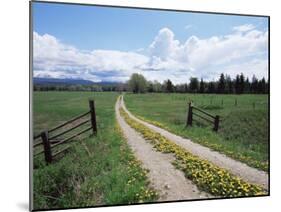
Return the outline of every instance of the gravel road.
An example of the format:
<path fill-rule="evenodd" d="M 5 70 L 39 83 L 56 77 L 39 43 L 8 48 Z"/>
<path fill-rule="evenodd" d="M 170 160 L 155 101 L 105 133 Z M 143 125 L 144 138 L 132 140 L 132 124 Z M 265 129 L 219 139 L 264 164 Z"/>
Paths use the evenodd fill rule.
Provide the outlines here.
<path fill-rule="evenodd" d="M 180 200 L 197 199 L 201 199 L 212 198 L 213 196 L 205 192 L 200 191 L 195 184 L 184 176 L 183 172 L 175 168 L 171 163 L 175 159 L 172 154 L 167 154 L 161 153 L 156 151 L 150 143 L 144 139 L 141 135 L 128 125 L 125 121 L 120 115 L 119 111 L 119 107 L 123 105 L 121 101 L 117 101 L 115 108 L 117 121 L 121 128 L 125 138 L 127 139 L 128 144 L 134 153 L 137 159 L 141 161 L 144 169 L 145 168 L 149 170 L 148 174 L 147 174 L 152 187 L 158 192 L 159 196 L 158 201 L 171 201 Z"/>

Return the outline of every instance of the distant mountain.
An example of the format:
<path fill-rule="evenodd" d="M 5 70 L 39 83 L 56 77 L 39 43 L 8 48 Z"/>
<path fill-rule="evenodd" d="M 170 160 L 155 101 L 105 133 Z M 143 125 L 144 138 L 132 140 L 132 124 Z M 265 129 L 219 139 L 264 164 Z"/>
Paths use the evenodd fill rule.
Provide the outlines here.
<path fill-rule="evenodd" d="M 51 78 L 39 78 L 35 77 L 34 79 L 33 77 L 33 84 L 61 84 L 76 85 L 80 84 L 81 85 L 91 85 L 95 83 L 89 80 L 77 79 L 67 79 Z"/>
<path fill-rule="evenodd" d="M 67 85 L 103 85 L 109 85 L 120 84 L 117 82 L 94 82 L 89 80 L 79 79 L 73 79 L 67 78 L 63 79 L 55 78 L 46 78 L 34 77 L 33 80 L 33 84 L 36 85 L 62 85 L 60 84 Z"/>

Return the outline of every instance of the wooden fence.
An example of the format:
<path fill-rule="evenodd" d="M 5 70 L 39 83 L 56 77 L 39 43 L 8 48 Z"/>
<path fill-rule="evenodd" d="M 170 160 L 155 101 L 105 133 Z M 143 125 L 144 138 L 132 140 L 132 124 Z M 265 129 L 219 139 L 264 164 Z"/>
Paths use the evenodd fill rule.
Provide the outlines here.
<path fill-rule="evenodd" d="M 199 108 L 194 106 L 191 101 L 190 103 L 189 101 L 188 108 L 188 112 L 187 117 L 186 126 L 192 126 L 193 119 L 193 115 L 202 119 L 213 124 L 213 130 L 217 132 L 219 128 L 220 117 L 217 115 L 213 115 Z M 195 111 L 197 112 L 194 112 Z"/>
<path fill-rule="evenodd" d="M 96 135 L 97 131 L 96 117 L 94 100 L 89 100 L 89 111 L 88 111 L 65 122 L 49 130 L 46 130 L 35 136 L 33 138 L 34 143 L 33 147 L 34 151 L 36 147 L 43 146 L 43 149 L 42 149 L 34 154 L 35 157 L 44 153 L 45 160 L 47 164 L 52 162 L 54 158 L 55 157 L 68 149 L 71 146 L 67 146 L 53 153 L 53 149 L 59 145 L 68 143 L 75 138 L 80 135 L 92 129 L 94 135 Z M 82 126 L 88 124 L 86 123 L 91 123 L 91 125 L 84 129 L 67 138 L 60 138 L 61 136 L 74 130 Z M 67 128 L 65 130 L 54 135 L 50 136 L 50 133 L 54 133 L 63 128 Z M 84 120 L 87 115 L 90 115 L 90 118 Z M 35 141 L 41 139 L 41 141 L 35 143 Z"/>

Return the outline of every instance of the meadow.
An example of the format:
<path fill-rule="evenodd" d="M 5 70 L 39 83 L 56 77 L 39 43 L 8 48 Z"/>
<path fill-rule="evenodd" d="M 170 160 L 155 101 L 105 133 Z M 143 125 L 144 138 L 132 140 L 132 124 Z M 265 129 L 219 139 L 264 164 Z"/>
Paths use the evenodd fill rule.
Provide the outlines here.
<path fill-rule="evenodd" d="M 156 194 L 148 185 L 148 180 L 146 176 L 147 170 L 142 169 L 139 161 L 134 157 L 116 123 L 114 108 L 118 93 L 80 92 L 34 92 L 33 99 L 34 135 L 45 129 L 49 129 L 67 120 L 88 110 L 88 99 L 91 98 L 95 100 L 98 132 L 96 136 L 85 135 L 83 139 L 79 139 L 75 142 L 71 143 L 71 148 L 58 160 L 48 165 L 44 163 L 43 156 L 34 159 L 33 183 L 34 193 L 34 209 L 48 209 L 105 205 L 128 204 L 142 202 L 150 202 L 156 199 Z"/>
<path fill-rule="evenodd" d="M 219 151 L 233 158 L 244 162 L 253 167 L 266 171 L 268 171 L 268 150 L 269 146 L 268 133 L 268 95 L 249 95 L 245 94 L 241 95 L 195 94 L 171 94 L 157 93 L 135 94 L 127 93 L 124 98 L 127 108 L 134 114 L 142 119 L 165 128 L 174 133 L 190 139 L 193 141 L 209 147 L 217 151 Z M 194 117 L 195 122 L 192 127 L 186 127 L 187 111 L 187 105 L 190 100 L 194 105 L 212 114 L 220 116 L 221 122 L 217 133 L 212 130 L 212 126 L 200 118 Z"/>
<path fill-rule="evenodd" d="M 38 134 L 43 130 L 51 128 L 89 110 L 88 99 L 95 99 L 98 132 L 95 137 L 88 134 L 78 138 L 71 144 L 71 148 L 59 159 L 46 166 L 43 156 L 34 158 L 33 184 L 34 192 L 34 209 L 53 209 L 60 208 L 126 204 L 144 202 L 153 202 L 158 198 L 156 193 L 149 185 L 147 174 L 148 170 L 143 169 L 129 148 L 115 119 L 114 105 L 120 93 L 114 92 L 61 92 L 53 91 L 49 92 L 33 92 L 33 122 L 34 134 Z M 198 94 L 175 94 L 153 93 L 139 94 L 125 93 L 124 98 L 127 107 L 132 113 L 140 118 L 153 123 L 170 131 L 221 152 L 236 159 L 244 162 L 251 166 L 267 171 L 268 167 L 268 95 L 220 95 Z M 218 132 L 214 132 L 211 125 L 197 118 L 192 127 L 186 127 L 187 109 L 187 103 L 192 100 L 194 105 L 205 110 L 214 115 L 220 115 L 222 120 Z"/>

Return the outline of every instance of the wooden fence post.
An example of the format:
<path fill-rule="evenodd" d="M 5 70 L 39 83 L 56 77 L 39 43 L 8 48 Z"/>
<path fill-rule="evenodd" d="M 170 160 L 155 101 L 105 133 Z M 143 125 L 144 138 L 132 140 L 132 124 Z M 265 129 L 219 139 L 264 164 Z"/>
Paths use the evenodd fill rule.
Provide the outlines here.
<path fill-rule="evenodd" d="M 220 116 L 216 115 L 214 121 L 214 126 L 213 130 L 217 132 L 219 127 L 219 117 Z"/>
<path fill-rule="evenodd" d="M 97 134 L 97 130 L 96 119 L 95 107 L 94 100 L 89 100 L 89 104 L 91 117 L 91 122 L 93 133 L 93 134 Z"/>
<path fill-rule="evenodd" d="M 51 163 L 52 161 L 52 156 L 50 142 L 48 136 L 48 131 L 45 131 L 41 133 L 41 136 L 43 143 L 44 150 L 45 160 L 47 163 Z"/>
<path fill-rule="evenodd" d="M 192 126 L 192 102 L 189 102 L 188 107 L 188 112 L 187 121 L 186 125 L 188 126 Z"/>

